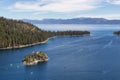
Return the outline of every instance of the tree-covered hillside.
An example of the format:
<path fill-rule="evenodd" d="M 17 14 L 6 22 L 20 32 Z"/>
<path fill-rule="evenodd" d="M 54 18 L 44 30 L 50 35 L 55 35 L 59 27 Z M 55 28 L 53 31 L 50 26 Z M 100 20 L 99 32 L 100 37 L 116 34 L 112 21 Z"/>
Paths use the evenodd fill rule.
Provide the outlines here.
<path fill-rule="evenodd" d="M 23 46 L 28 45 L 40 42 L 47 40 L 47 38 L 55 36 L 59 36 L 68 35 L 72 36 L 75 35 L 81 35 L 90 34 L 90 32 L 86 31 L 62 31 L 56 32 L 44 31 L 38 28 L 34 25 L 32 25 L 32 24 L 17 20 L 7 19 L 3 17 L 0 17 L 0 49 L 13 48 L 18 48 L 22 46 L 25 47 Z"/>
<path fill-rule="evenodd" d="M 46 35 L 45 31 L 40 30 L 40 29 L 33 25 L 28 23 L 22 22 L 24 21 L 10 20 L 9 18 L 9 20 L 5 18 L 1 17 L 0 18 L 0 48 L 10 47 L 14 47 L 16 46 L 30 44 L 43 41 L 46 39 L 47 39 L 47 35 Z"/>

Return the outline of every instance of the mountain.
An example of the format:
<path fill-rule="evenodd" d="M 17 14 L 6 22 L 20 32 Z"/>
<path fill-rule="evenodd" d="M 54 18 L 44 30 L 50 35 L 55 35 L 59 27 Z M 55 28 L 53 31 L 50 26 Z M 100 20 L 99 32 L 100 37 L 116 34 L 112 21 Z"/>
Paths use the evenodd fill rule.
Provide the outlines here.
<path fill-rule="evenodd" d="M 34 24 L 120 24 L 120 20 L 110 20 L 102 18 L 75 18 L 71 19 L 47 19 L 39 20 L 35 20 L 23 19 L 23 21 L 28 22 Z"/>
<path fill-rule="evenodd" d="M 20 21 L 22 20 L 17 20 L 7 19 L 3 17 L 0 17 L 0 49 L 5 49 L 18 48 L 30 46 L 37 44 L 44 43 L 48 40 L 48 38 L 55 36 L 62 36 L 67 35 L 71 36 L 76 35 L 81 35 L 81 36 L 85 35 L 89 35 L 91 33 L 87 31 L 60 31 L 56 32 L 46 31 L 40 29 L 34 25 L 26 22 Z"/>

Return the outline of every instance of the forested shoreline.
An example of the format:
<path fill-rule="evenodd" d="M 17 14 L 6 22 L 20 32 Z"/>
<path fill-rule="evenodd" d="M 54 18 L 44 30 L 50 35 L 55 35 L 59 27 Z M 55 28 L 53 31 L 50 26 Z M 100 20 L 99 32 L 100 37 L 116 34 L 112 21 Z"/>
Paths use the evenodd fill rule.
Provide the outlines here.
<path fill-rule="evenodd" d="M 82 35 L 80 36 L 86 35 L 90 35 L 90 32 L 88 31 L 56 31 L 58 32 L 45 31 L 40 29 L 34 25 L 29 23 L 24 22 L 20 20 L 7 19 L 3 17 L 0 17 L 0 49 L 4 49 L 19 48 L 33 45 L 42 43 L 46 42 L 48 38 L 56 36 L 63 36 L 67 35 L 71 36 L 76 35 Z"/>

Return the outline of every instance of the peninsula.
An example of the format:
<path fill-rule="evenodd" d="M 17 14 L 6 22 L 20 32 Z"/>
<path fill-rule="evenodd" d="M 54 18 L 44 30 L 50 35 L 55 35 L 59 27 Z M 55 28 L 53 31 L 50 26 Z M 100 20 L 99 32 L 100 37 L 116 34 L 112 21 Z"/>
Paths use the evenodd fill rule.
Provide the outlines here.
<path fill-rule="evenodd" d="M 48 61 L 48 56 L 43 52 L 35 52 L 35 53 L 25 56 L 23 60 L 22 61 L 24 65 L 35 65 L 35 64 Z"/>
<path fill-rule="evenodd" d="M 32 24 L 25 22 L 19 20 L 7 19 L 3 17 L 0 17 L 0 35 L 1 33 L 0 38 L 0 50 L 7 49 L 20 48 L 24 47 L 31 46 L 38 44 L 46 43 L 50 37 L 59 36 L 81 36 L 90 35 L 90 32 L 88 31 L 55 31 L 57 32 L 45 31 L 40 29 L 36 26 Z"/>

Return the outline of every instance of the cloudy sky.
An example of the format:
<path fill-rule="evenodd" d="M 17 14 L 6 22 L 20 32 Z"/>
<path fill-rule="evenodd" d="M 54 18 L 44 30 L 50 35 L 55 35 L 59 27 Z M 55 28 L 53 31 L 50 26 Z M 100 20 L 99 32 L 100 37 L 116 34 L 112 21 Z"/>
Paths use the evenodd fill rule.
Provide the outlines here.
<path fill-rule="evenodd" d="M 93 17 L 112 19 L 120 19 L 120 0 L 0 0 L 0 16 L 3 16 L 8 18 L 21 19 L 38 19 L 51 18 L 55 18 L 60 19 L 58 18 L 64 19 L 71 18 L 86 17 L 90 17 L 95 18 Z"/>

